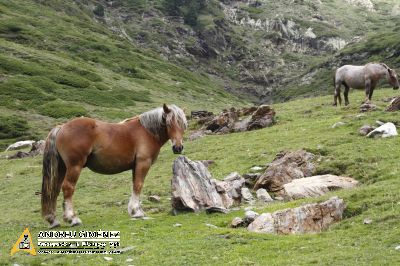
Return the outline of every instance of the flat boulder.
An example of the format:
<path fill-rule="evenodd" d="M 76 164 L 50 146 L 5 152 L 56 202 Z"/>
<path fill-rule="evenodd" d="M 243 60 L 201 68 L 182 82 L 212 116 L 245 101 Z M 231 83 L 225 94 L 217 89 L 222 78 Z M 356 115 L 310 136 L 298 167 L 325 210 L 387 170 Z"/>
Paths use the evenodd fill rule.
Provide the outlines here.
<path fill-rule="evenodd" d="M 337 197 L 333 197 L 324 202 L 309 204 L 295 208 L 282 210 L 277 211 L 273 213 L 264 213 L 259 216 L 247 227 L 248 231 L 261 233 L 278 234 L 292 234 L 313 233 L 317 233 L 327 229 L 334 223 L 342 220 L 344 209 L 345 211 L 346 206 L 343 200 Z"/>
<path fill-rule="evenodd" d="M 391 98 L 389 106 L 385 109 L 385 111 L 390 112 L 399 111 L 400 109 L 400 97 L 396 97 L 392 99 Z"/>
<path fill-rule="evenodd" d="M 257 180 L 254 186 L 254 190 L 258 190 L 260 188 L 265 188 L 269 192 L 279 192 L 283 189 L 283 185 L 289 183 L 293 180 L 310 176 L 314 173 L 315 169 L 314 158 L 315 160 L 315 155 L 304 150 L 299 150 L 292 152 L 282 152 L 276 155 L 275 159 L 270 163 L 265 171 Z"/>
<path fill-rule="evenodd" d="M 295 179 L 291 182 L 283 185 L 284 189 L 284 196 L 291 200 L 304 198 L 315 197 L 323 195 L 330 191 L 341 189 L 352 188 L 358 185 L 358 181 L 352 178 L 333 175 L 321 175 L 303 178 L 299 179 Z"/>

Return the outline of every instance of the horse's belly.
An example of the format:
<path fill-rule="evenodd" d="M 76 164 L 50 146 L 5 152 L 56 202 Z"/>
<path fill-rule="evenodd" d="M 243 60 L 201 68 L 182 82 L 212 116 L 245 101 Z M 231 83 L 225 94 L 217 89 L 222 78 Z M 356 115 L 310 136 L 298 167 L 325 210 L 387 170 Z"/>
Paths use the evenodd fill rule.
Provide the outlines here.
<path fill-rule="evenodd" d="M 104 174 L 114 174 L 121 173 L 121 172 L 133 169 L 134 162 L 130 160 L 114 158 L 102 158 L 98 156 L 94 155 L 92 155 L 88 157 L 88 159 L 86 165 L 89 169 L 97 173 Z"/>

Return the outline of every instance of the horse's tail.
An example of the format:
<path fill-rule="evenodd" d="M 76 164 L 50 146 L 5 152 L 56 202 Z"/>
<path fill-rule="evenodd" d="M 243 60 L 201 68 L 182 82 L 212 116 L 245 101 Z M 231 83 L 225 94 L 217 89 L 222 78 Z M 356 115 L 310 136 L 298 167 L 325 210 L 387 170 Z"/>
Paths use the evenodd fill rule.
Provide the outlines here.
<path fill-rule="evenodd" d="M 43 216 L 48 222 L 53 223 L 55 218 L 56 201 L 61 188 L 62 182 L 64 178 L 66 169 L 63 161 L 58 152 L 56 145 L 56 141 L 57 135 L 61 127 L 54 127 L 50 132 L 46 140 L 43 158 L 43 167 L 42 172 L 43 176 L 42 185 L 41 197 L 42 213 Z"/>
<path fill-rule="evenodd" d="M 342 99 L 340 93 L 340 86 L 336 86 L 336 71 L 333 76 L 333 80 L 334 92 L 334 105 L 338 104 L 337 103 L 337 100 L 339 100 L 339 104 L 341 105 Z"/>

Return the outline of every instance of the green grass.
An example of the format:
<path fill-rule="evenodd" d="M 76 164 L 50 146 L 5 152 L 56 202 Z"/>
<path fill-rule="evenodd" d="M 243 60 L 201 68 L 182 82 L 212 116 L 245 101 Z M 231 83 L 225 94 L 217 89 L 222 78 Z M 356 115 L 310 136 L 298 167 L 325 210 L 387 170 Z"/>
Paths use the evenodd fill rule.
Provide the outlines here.
<path fill-rule="evenodd" d="M 350 92 L 350 107 L 333 108 L 331 96 L 305 99 L 274 105 L 277 115 L 277 124 L 272 127 L 256 131 L 217 136 L 210 136 L 185 144 L 185 155 L 194 160 L 210 159 L 215 161 L 210 170 L 215 178 L 221 178 L 233 171 L 246 174 L 253 165 L 265 165 L 273 159 L 276 153 L 282 150 L 293 150 L 304 148 L 323 156 L 317 172 L 340 174 L 353 177 L 362 183 L 357 189 L 336 191 L 315 199 L 307 199 L 255 207 L 258 212 L 269 212 L 290 207 L 295 207 L 307 202 L 322 201 L 333 195 L 342 197 L 347 205 L 343 221 L 334 225 L 327 231 L 317 234 L 281 236 L 250 233 L 243 229 L 230 229 L 229 224 L 234 217 L 243 215 L 243 209 L 226 214 L 187 214 L 171 216 L 170 195 L 171 165 L 176 156 L 172 154 L 169 144 L 163 147 L 158 160 L 148 174 L 142 195 L 144 209 L 155 220 L 139 221 L 130 220 L 126 210 L 131 184 L 131 176 L 129 172 L 111 176 L 99 175 L 85 169 L 81 175 L 75 195 L 75 206 L 84 224 L 75 230 L 121 230 L 121 246 L 134 246 L 134 250 L 120 255 L 113 255 L 114 260 L 107 265 L 126 265 L 126 258 L 132 258 L 134 265 L 286 265 L 396 265 L 400 262 L 399 251 L 394 250 L 399 244 L 400 197 L 398 191 L 400 184 L 399 137 L 384 139 L 368 139 L 358 135 L 358 129 L 365 124 L 374 124 L 376 120 L 399 122 L 398 113 L 384 113 L 385 104 L 382 99 L 397 95 L 392 89 L 376 90 L 373 100 L 380 109 L 360 117 L 358 108 L 364 94 L 360 91 Z M 106 264 L 101 255 L 64 256 L 60 255 L 31 257 L 21 253 L 9 258 L 9 251 L 25 226 L 29 227 L 35 241 L 40 230 L 46 230 L 47 226 L 40 216 L 40 197 L 35 195 L 41 185 L 41 157 L 12 161 L 0 159 L 0 208 L 3 214 L 0 218 L 0 263 L 27 265 L 53 264 L 64 265 L 91 265 Z M 162 198 L 161 203 L 148 202 L 147 196 L 158 193 Z M 339 121 L 346 122 L 344 126 L 332 129 L 332 125 Z M 368 217 L 373 220 L 372 224 L 364 225 L 363 220 Z M 215 228 L 206 227 L 206 222 L 219 227 Z M 64 223 L 60 230 L 71 230 Z M 176 223 L 181 223 L 183 227 L 172 227 Z M 59 207 L 58 216 L 63 215 Z"/>

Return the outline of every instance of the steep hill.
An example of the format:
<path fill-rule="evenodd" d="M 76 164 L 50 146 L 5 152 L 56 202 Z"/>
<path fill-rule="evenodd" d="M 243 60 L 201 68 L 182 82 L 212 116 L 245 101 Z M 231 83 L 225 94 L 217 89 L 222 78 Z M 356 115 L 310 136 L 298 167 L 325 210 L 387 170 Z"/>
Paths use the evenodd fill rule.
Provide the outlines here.
<path fill-rule="evenodd" d="M 332 91 L 331 78 L 334 65 L 328 64 L 338 56 L 341 60 L 342 51 L 352 51 L 353 47 L 363 45 L 368 47 L 371 35 L 386 32 L 399 36 L 395 29 L 399 23 L 397 18 L 400 13 L 400 4 L 394 0 L 294 0 L 272 1 L 251 0 L 239 1 L 211 0 L 207 1 L 181 0 L 125 0 L 103 1 L 87 1 L 86 9 L 94 11 L 96 19 L 102 22 L 115 32 L 141 47 L 149 48 L 156 51 L 169 60 L 189 69 L 201 69 L 211 75 L 217 77 L 223 81 L 227 90 L 239 94 L 252 95 L 252 101 L 259 102 L 283 101 L 294 97 L 325 94 Z M 392 54 L 392 50 L 399 50 L 384 38 L 376 40 L 389 50 L 378 54 L 373 53 L 359 61 L 367 62 L 372 59 L 382 61 Z M 315 87 L 315 81 L 320 85 Z"/>
<path fill-rule="evenodd" d="M 5 139 L 9 142 L 16 138 L 43 138 L 50 127 L 69 118 L 82 115 L 117 121 L 130 117 L 160 105 L 164 102 L 177 104 L 187 108 L 217 110 L 237 104 L 246 104 L 246 100 L 241 100 L 225 91 L 222 84 L 212 78 L 197 71 L 191 71 L 170 63 L 151 50 L 137 47 L 126 39 L 119 37 L 102 24 L 95 20 L 91 11 L 87 13 L 77 2 L 52 0 L 48 1 L 18 1 L 1 1 L 0 6 L 0 132 L 0 139 Z"/>

